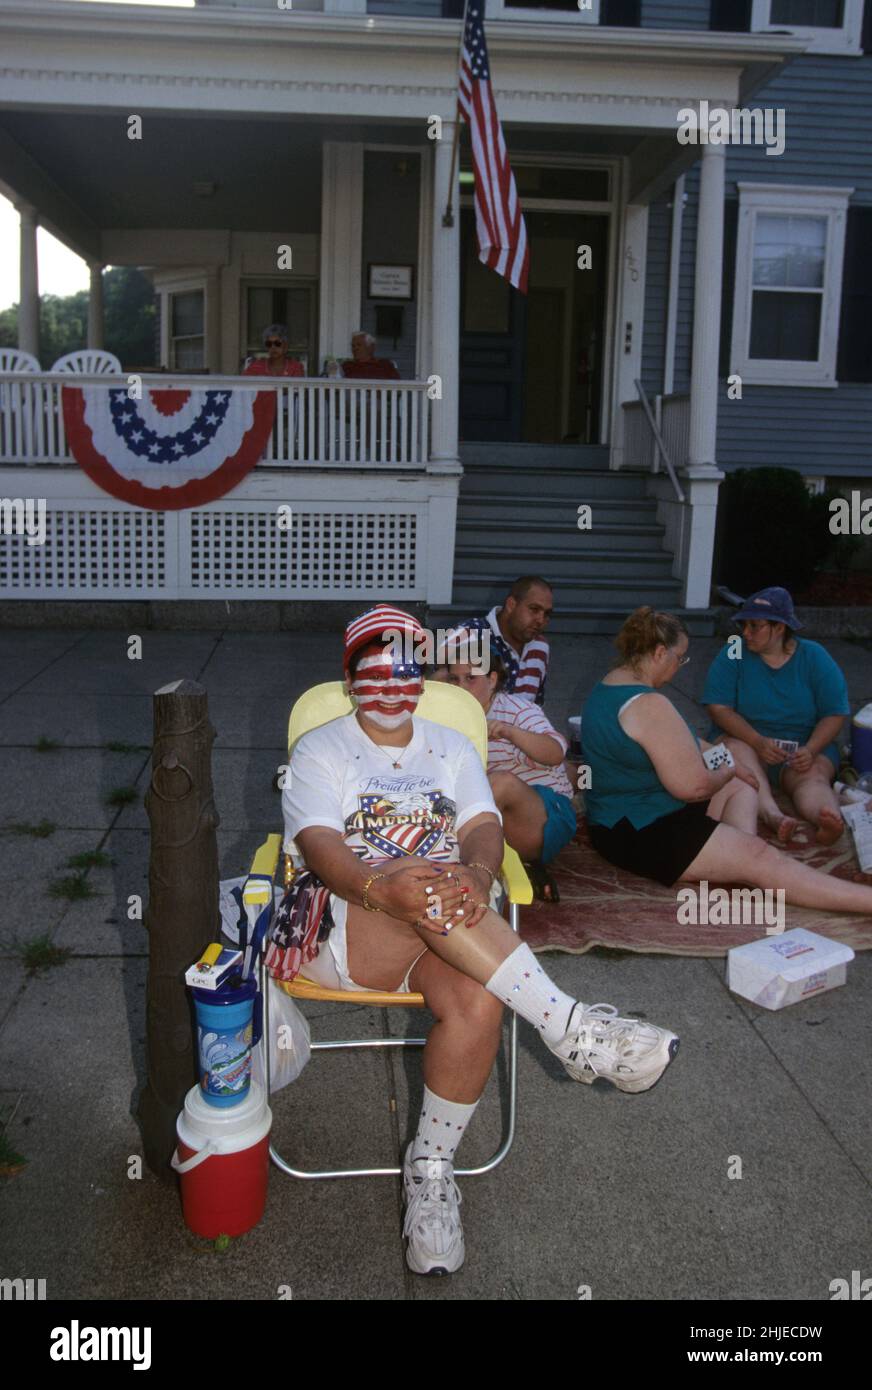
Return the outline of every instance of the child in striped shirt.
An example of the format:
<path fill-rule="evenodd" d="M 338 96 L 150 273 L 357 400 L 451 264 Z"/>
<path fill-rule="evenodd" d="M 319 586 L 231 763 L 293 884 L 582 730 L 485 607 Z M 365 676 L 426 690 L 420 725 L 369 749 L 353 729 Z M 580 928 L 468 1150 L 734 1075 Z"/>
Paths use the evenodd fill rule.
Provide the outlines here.
<path fill-rule="evenodd" d="M 553 727 L 540 707 L 523 698 L 503 690 L 504 670 L 498 657 L 491 650 L 489 670 L 459 659 L 468 654 L 461 647 L 452 651 L 450 664 L 437 667 L 433 675 L 470 692 L 485 709 L 488 728 L 488 776 L 494 797 L 502 816 L 505 840 L 517 851 L 528 870 L 537 897 L 556 903 L 560 900 L 557 885 L 546 866 L 576 833 L 576 816 L 572 801 L 573 789 L 563 765 L 568 743 Z"/>

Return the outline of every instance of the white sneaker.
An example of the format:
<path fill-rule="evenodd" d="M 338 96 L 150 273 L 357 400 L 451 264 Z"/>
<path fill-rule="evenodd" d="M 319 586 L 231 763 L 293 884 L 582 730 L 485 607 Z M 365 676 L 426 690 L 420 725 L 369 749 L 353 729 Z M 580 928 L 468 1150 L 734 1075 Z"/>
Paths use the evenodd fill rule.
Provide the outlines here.
<path fill-rule="evenodd" d="M 606 1004 L 585 1005 L 579 1002 L 573 1008 L 565 1036 L 552 1050 L 560 1059 L 573 1079 L 589 1084 L 602 1076 L 624 1092 L 642 1092 L 653 1086 L 677 1053 L 680 1039 L 672 1032 L 638 1020 L 618 1017 L 616 1008 Z"/>
<path fill-rule="evenodd" d="M 409 1144 L 404 1158 L 403 1177 L 406 1204 L 404 1234 L 408 1239 L 406 1257 L 409 1268 L 417 1274 L 449 1274 L 458 1270 L 464 1262 L 465 1250 L 459 1207 L 462 1198 L 454 1180 L 452 1163 L 426 1156 L 412 1157 L 413 1144 Z"/>

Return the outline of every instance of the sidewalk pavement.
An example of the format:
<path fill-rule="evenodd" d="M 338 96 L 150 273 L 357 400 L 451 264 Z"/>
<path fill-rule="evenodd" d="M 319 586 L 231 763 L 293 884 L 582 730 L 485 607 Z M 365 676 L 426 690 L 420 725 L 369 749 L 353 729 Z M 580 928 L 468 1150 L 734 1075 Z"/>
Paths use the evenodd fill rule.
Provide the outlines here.
<path fill-rule="evenodd" d="M 0 631 L 0 1105 L 10 1144 L 28 1161 L 20 1173 L 0 1179 L 0 1277 L 45 1278 L 49 1299 L 274 1299 L 283 1285 L 298 1299 L 577 1299 L 587 1285 L 592 1299 L 828 1299 L 831 1279 L 869 1274 L 872 1166 L 869 1029 L 872 953 L 862 953 L 849 968 L 847 987 L 776 1014 L 763 1011 L 726 992 L 723 961 L 595 952 L 578 957 L 549 951 L 542 961 L 563 989 L 590 1002 L 606 1000 L 678 1031 L 683 1049 L 659 1086 L 640 1097 L 575 1084 L 521 1022 L 519 1128 L 513 1153 L 495 1173 L 461 1182 L 468 1261 L 453 1278 L 425 1280 L 408 1273 L 402 1256 L 400 1184 L 391 1178 L 304 1184 L 273 1170 L 263 1224 L 221 1254 L 186 1231 L 175 1190 L 150 1174 L 127 1176 L 142 1147 L 133 1114 L 144 1079 L 146 932 L 126 915 L 129 895 L 147 896 L 148 826 L 142 803 L 150 759 L 152 691 L 187 675 L 205 684 L 217 737 L 212 756 L 222 877 L 242 873 L 264 832 L 280 827 L 279 800 L 272 788 L 291 702 L 308 684 L 339 676 L 340 634 L 144 633 L 142 660 L 129 660 L 122 632 Z M 419 1057 L 390 1053 L 318 1056 L 295 1085 L 276 1096 L 274 1136 L 280 1150 L 301 1167 L 354 1161 L 389 1165 L 414 1127 L 422 1086 Z M 557 638 L 547 708 L 557 724 L 576 711 L 612 658 L 608 639 Z M 417 1013 L 306 1005 L 315 1036 L 426 1029 L 428 1020 Z M 62 874 L 69 855 L 99 848 L 113 863 L 87 873 L 99 896 L 76 903 L 47 895 L 47 880 Z M 495 1145 L 501 1117 L 498 1076 L 492 1078 L 459 1157 L 465 1167 L 484 1159 Z M 694 703 L 719 640 L 695 639 L 673 694 L 701 729 L 706 719 Z M 854 707 L 872 699 L 872 662 L 859 645 L 827 644 L 847 674 Z M 73 953 L 64 965 L 27 975 L 15 945 L 45 934 Z M 58 828 L 45 840 L 14 833 L 13 825 L 47 819 Z M 120 810 L 106 806 L 109 791 L 135 785 L 138 800 Z M 56 750 L 36 751 L 40 737 L 58 741 Z"/>

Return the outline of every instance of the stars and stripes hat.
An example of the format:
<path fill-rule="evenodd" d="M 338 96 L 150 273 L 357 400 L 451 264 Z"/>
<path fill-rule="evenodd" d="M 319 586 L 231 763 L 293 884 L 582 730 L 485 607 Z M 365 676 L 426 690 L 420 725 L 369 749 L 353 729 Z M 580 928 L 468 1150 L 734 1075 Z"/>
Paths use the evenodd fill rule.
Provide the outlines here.
<path fill-rule="evenodd" d="M 386 631 L 395 630 L 411 634 L 413 641 L 427 636 L 417 619 L 407 612 L 386 604 L 380 604 L 351 621 L 345 629 L 343 664 L 346 671 L 355 652 L 364 646 L 380 638 Z"/>

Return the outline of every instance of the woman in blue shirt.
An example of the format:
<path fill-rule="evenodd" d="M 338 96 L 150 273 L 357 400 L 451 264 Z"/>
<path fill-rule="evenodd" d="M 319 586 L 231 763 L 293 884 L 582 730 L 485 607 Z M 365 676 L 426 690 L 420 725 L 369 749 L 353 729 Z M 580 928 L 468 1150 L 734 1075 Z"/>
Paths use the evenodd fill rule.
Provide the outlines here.
<path fill-rule="evenodd" d="M 590 836 L 594 848 L 613 864 L 670 886 L 678 881 L 732 883 L 784 890 L 788 903 L 872 915 L 872 888 L 815 871 L 757 837 L 757 778 L 740 764 L 709 769 L 702 754 L 711 746 L 698 739 L 667 697 L 658 692 L 688 660 L 688 633 L 679 619 L 645 606 L 630 615 L 615 640 L 622 660 L 594 690 L 584 706 L 582 729 L 583 754 L 590 771 L 590 787 L 585 794 Z"/>
<path fill-rule="evenodd" d="M 751 596 L 734 619 L 744 634 L 736 651 L 736 639 L 726 645 L 711 664 L 703 696 L 715 725 L 712 736 L 728 735 L 727 742 L 735 757 L 756 776 L 760 785 L 760 814 L 784 842 L 789 839 L 798 822 L 782 813 L 774 799 L 773 788 L 779 788 L 791 798 L 800 816 L 815 826 L 818 843 L 831 844 L 841 835 L 844 825 L 832 785 L 839 763 L 838 737 L 850 711 L 846 682 L 838 665 L 820 644 L 794 636 L 800 625 L 789 592 L 774 586 Z M 778 740 L 796 742 L 797 750 L 792 753 L 778 746 Z"/>

